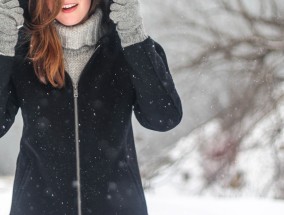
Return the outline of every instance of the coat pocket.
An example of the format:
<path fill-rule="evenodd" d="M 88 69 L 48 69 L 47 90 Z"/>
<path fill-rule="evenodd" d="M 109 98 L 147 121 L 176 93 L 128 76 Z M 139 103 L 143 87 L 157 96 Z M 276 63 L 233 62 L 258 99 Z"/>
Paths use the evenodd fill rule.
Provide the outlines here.
<path fill-rule="evenodd" d="M 24 194 L 24 191 L 26 187 L 27 181 L 30 175 L 32 167 L 31 169 L 31 163 L 28 163 L 24 171 L 23 175 L 19 181 L 15 194 L 15 204 L 17 205 L 19 200 L 21 199 L 23 194 Z"/>
<path fill-rule="evenodd" d="M 139 176 L 136 176 L 132 169 L 130 165 L 126 162 L 126 166 L 128 171 L 127 172 L 129 176 L 132 180 L 138 193 L 139 193 L 139 195 L 142 201 L 145 202 L 144 193 L 143 189 L 142 191 L 141 189 L 142 189 L 140 185 L 139 187 L 139 182 L 137 178 Z"/>

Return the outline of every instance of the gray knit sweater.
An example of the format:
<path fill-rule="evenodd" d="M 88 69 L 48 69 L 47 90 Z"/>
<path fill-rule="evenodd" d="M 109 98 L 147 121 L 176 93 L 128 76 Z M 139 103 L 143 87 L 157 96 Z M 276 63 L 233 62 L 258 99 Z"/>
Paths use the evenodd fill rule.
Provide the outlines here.
<path fill-rule="evenodd" d="M 72 79 L 73 83 L 77 83 L 80 75 L 86 64 L 94 52 L 95 48 L 94 48 L 98 40 L 104 35 L 105 31 L 101 24 L 102 20 L 103 13 L 101 8 L 97 8 L 94 14 L 85 22 L 79 25 L 73 26 L 67 26 L 63 25 L 56 21 L 54 21 L 55 26 L 59 34 L 63 48 L 65 64 L 65 69 L 68 73 Z"/>

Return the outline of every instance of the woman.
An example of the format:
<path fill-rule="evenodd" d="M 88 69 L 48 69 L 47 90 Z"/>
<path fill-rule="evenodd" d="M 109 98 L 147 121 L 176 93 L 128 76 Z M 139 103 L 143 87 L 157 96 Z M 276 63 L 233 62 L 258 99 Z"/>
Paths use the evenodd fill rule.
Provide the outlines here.
<path fill-rule="evenodd" d="M 0 138 L 7 133 L 13 123 L 19 108 L 21 109 L 24 125 L 17 162 L 10 215 L 147 215 L 147 208 L 138 165 L 131 121 L 132 109 L 139 123 L 146 128 L 162 132 L 172 129 L 179 124 L 182 118 L 182 105 L 169 70 L 165 53 L 161 46 L 145 33 L 140 13 L 138 0 L 114 0 L 114 2 L 91 0 L 29 0 L 0 0 L 0 76 Z"/>

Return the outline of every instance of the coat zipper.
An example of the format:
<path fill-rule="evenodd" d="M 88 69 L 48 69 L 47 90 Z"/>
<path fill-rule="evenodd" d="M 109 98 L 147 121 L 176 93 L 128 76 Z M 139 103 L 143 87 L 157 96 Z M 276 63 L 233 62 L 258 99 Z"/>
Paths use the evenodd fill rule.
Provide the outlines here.
<path fill-rule="evenodd" d="M 77 185 L 77 197 L 78 211 L 78 215 L 82 215 L 81 200 L 81 187 L 80 168 L 80 160 L 79 141 L 79 131 L 78 112 L 78 95 L 79 97 L 78 90 L 78 84 L 81 76 L 86 67 L 85 67 L 83 71 L 81 73 L 76 83 L 73 82 L 71 78 L 73 88 L 74 96 L 74 104 L 75 122 L 75 134 L 76 152 L 76 167 Z M 91 61 L 95 55 L 96 51 L 101 45 L 100 43 L 95 50 L 90 60 Z M 88 61 L 87 65 L 89 63 Z"/>

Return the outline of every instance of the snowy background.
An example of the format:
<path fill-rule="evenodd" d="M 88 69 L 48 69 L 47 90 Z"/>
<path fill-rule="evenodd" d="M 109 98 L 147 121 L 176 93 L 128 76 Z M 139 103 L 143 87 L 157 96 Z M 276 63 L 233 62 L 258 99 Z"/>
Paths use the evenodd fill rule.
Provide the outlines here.
<path fill-rule="evenodd" d="M 277 215 L 284 212 L 284 134 L 283 130 L 284 120 L 283 98 L 284 92 L 284 60 L 283 56 L 284 44 L 284 2 L 280 0 L 232 0 L 228 1 L 224 0 L 175 0 L 140 0 L 145 27 L 149 35 L 164 48 L 175 84 L 182 100 L 184 116 L 181 123 L 174 129 L 167 132 L 157 132 L 146 129 L 140 125 L 133 115 L 133 122 L 136 146 L 142 179 L 149 211 L 149 215 L 191 215 L 256 214 L 260 215 L 269 214 Z M 0 215 L 9 215 L 13 178 L 22 130 L 21 110 L 20 109 L 15 122 L 10 130 L 0 141 Z"/>
<path fill-rule="evenodd" d="M 166 186 L 160 186 L 153 192 L 145 192 L 149 215 L 170 215 L 174 214 L 183 215 L 226 215 L 230 212 L 230 215 L 251 214 L 265 215 L 269 214 L 278 215 L 283 215 L 284 205 L 282 201 L 276 200 L 249 198 L 223 198 L 203 197 L 184 195 L 176 191 L 174 187 Z M 12 198 L 12 189 L 11 189 L 13 177 L 3 177 L 0 181 L 0 200 L 1 204 L 0 211 L 0 215 L 9 215 L 11 198 Z"/>

